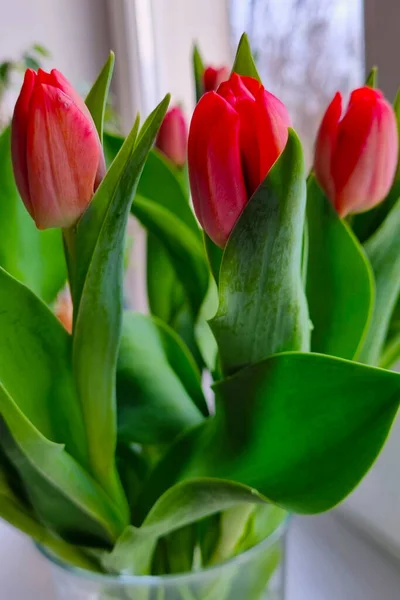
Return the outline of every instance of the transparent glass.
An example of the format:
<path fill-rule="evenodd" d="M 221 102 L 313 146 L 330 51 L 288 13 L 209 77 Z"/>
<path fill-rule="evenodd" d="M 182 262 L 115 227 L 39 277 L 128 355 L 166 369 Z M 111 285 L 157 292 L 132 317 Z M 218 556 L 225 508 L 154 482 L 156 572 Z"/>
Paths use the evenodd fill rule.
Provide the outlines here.
<path fill-rule="evenodd" d="M 260 543 L 230 560 L 217 566 L 195 572 L 179 575 L 153 576 L 111 576 L 92 573 L 78 568 L 72 568 L 60 562 L 44 549 L 39 550 L 49 559 L 54 583 L 56 600 L 284 600 L 284 571 L 285 541 L 288 522 L 286 519 L 270 536 Z"/>

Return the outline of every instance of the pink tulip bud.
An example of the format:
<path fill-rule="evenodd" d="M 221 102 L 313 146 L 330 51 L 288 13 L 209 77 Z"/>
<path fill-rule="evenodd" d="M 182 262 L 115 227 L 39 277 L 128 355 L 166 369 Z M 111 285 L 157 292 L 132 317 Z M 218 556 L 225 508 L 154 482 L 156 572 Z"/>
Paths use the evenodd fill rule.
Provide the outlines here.
<path fill-rule="evenodd" d="M 230 76 L 230 70 L 225 66 L 219 68 L 215 68 L 210 66 L 204 70 L 203 79 L 204 92 L 212 91 L 216 91 L 220 84 L 228 80 Z"/>
<path fill-rule="evenodd" d="M 187 158 L 187 139 L 188 135 L 185 117 L 180 107 L 178 106 L 170 109 L 165 116 L 160 128 L 156 139 L 155 146 L 169 158 L 179 169 L 185 165 Z"/>
<path fill-rule="evenodd" d="M 72 333 L 73 323 L 73 306 L 72 299 L 69 286 L 68 285 L 62 290 L 61 290 L 57 296 L 55 305 L 54 312 L 56 316 L 67 331 L 68 333 Z"/>
<path fill-rule="evenodd" d="M 39 229 L 71 226 L 84 212 L 105 173 L 105 163 L 100 141 L 92 118 L 84 102 L 60 72 L 53 70 L 49 74 L 39 69 L 37 74 L 29 68 L 25 74 L 24 82 L 13 114 L 11 142 L 13 169 L 18 189 L 26 207 Z"/>
<path fill-rule="evenodd" d="M 359 213 L 368 210 L 383 200 L 391 188 L 398 162 L 398 138 L 396 120 L 393 109 L 380 91 L 367 87 L 363 87 L 352 92 L 347 110 L 342 119 L 342 94 L 337 93 L 328 108 L 322 121 L 316 141 L 314 167 L 316 178 L 341 217 L 351 213 Z"/>
<path fill-rule="evenodd" d="M 216 92 L 209 92 L 203 95 L 195 109 L 190 127 L 188 149 L 188 161 L 191 190 L 195 212 L 203 228 L 211 239 L 220 247 L 224 247 L 236 222 L 250 198 L 266 176 L 286 145 L 290 120 L 286 107 L 276 97 L 271 94 L 255 79 L 232 74 L 229 80 L 221 84 Z"/>

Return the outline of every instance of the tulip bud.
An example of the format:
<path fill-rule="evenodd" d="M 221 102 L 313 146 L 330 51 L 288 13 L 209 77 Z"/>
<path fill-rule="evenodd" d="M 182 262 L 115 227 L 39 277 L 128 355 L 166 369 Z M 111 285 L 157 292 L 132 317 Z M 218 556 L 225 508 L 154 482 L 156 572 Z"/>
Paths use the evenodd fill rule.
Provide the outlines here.
<path fill-rule="evenodd" d="M 224 247 L 235 224 L 248 201 L 268 173 L 286 145 L 290 120 L 288 113 L 284 105 L 255 79 L 232 74 L 229 80 L 220 85 L 217 92 L 209 92 L 203 95 L 195 109 L 190 127 L 188 149 L 188 158 L 190 182 L 195 212 L 202 226 L 212 240 L 220 247 Z"/>
<path fill-rule="evenodd" d="M 155 146 L 169 158 L 179 169 L 185 165 L 187 157 L 187 126 L 184 114 L 179 106 L 169 109 L 165 116 L 160 128 L 156 139 Z"/>
<path fill-rule="evenodd" d="M 56 316 L 62 324 L 68 333 L 72 333 L 73 321 L 73 308 L 72 299 L 70 291 L 69 286 L 67 286 L 62 290 L 60 291 L 56 299 L 55 307 L 54 312 Z"/>
<path fill-rule="evenodd" d="M 84 212 L 105 173 L 105 163 L 100 140 L 90 113 L 83 101 L 62 74 L 56 70 L 47 73 L 39 69 L 37 74 L 29 68 L 25 74 L 24 82 L 15 107 L 12 123 L 11 142 L 13 168 L 17 186 L 26 207 L 39 229 L 71 226 Z"/>
<path fill-rule="evenodd" d="M 342 119 L 342 94 L 337 93 L 328 108 L 322 121 L 316 140 L 314 168 L 317 180 L 341 217 L 351 213 L 359 213 L 368 210 L 383 200 L 391 188 L 398 162 L 398 138 L 396 120 L 393 109 L 380 91 L 366 86 L 352 92 L 347 110 Z"/>
<path fill-rule="evenodd" d="M 224 66 L 219 68 L 215 68 L 209 65 L 204 71 L 203 78 L 203 82 L 204 92 L 214 91 L 218 88 L 220 84 L 228 80 L 230 75 L 229 69 Z"/>

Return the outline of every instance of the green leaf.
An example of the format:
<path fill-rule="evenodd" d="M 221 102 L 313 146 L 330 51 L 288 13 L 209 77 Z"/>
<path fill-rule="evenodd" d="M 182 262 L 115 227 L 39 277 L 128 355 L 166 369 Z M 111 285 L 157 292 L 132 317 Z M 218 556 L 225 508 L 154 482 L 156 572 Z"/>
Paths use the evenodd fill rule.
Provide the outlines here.
<path fill-rule="evenodd" d="M 397 412 L 400 398 L 400 374 L 322 355 L 289 352 L 277 355 L 258 363 L 215 385 L 217 408 L 215 419 L 207 421 L 180 438 L 153 472 L 144 489 L 137 509 L 140 515 L 167 489 L 176 482 L 199 477 L 221 477 L 255 488 L 271 501 L 292 512 L 311 514 L 328 510 L 344 499 L 356 486 L 374 462 L 383 446 Z"/>
<path fill-rule="evenodd" d="M 252 77 L 256 79 L 261 83 L 261 79 L 258 73 L 253 56 L 251 50 L 249 40 L 247 34 L 244 33 L 241 38 L 238 47 L 232 70 L 232 72 L 244 76 L 248 76 Z"/>
<path fill-rule="evenodd" d="M 365 85 L 373 88 L 377 88 L 378 86 L 378 69 L 375 65 L 371 70 L 366 80 L 366 81 Z"/>
<path fill-rule="evenodd" d="M 195 336 L 197 344 L 202 356 L 203 362 L 214 377 L 216 376 L 218 352 L 218 347 L 216 341 L 209 324 L 210 319 L 214 317 L 217 311 L 218 305 L 218 290 L 215 281 L 210 277 L 209 289 L 202 305 L 198 319 L 195 328 Z"/>
<path fill-rule="evenodd" d="M 120 150 L 124 142 L 124 138 L 117 134 L 112 133 L 108 131 L 103 131 L 103 147 L 107 168 L 110 166 Z"/>
<path fill-rule="evenodd" d="M 374 283 L 371 267 L 363 249 L 345 222 L 339 218 L 335 210 L 318 185 L 312 174 L 308 183 L 307 215 L 308 233 L 308 260 L 306 289 L 311 321 L 313 325 L 311 346 L 313 351 L 343 358 L 352 359 L 357 356 L 364 341 L 372 315 L 374 298 Z"/>
<path fill-rule="evenodd" d="M 219 407 L 220 427 L 216 426 L 214 435 L 226 435 L 225 447 L 219 456 L 213 453 L 212 462 L 216 467 L 211 474 L 218 477 L 221 472 L 228 478 L 253 486 L 273 501 L 294 512 L 314 513 L 326 510 L 338 503 L 358 484 L 378 455 L 385 441 L 398 408 L 400 397 L 400 375 L 321 355 L 287 353 L 270 359 L 241 372 L 230 379 L 216 385 L 217 402 L 221 403 Z"/>
<path fill-rule="evenodd" d="M 104 118 L 110 85 L 114 66 L 115 58 L 114 53 L 110 52 L 108 59 L 86 98 L 86 104 L 92 116 L 101 141 L 103 140 L 103 132 Z"/>
<path fill-rule="evenodd" d="M 132 212 L 145 228 L 157 237 L 163 244 L 168 253 L 178 278 L 187 292 L 193 316 L 197 317 L 208 288 L 209 275 L 201 239 L 180 219 L 171 212 L 156 202 L 138 195 L 132 207 Z"/>
<path fill-rule="evenodd" d="M 140 179 L 137 190 L 139 195 L 155 202 L 169 210 L 177 217 L 179 217 L 201 240 L 201 233 L 192 209 L 189 204 L 189 199 L 188 194 L 182 183 L 180 171 L 157 150 L 153 149 L 149 154 Z"/>
<path fill-rule="evenodd" d="M 365 243 L 365 250 L 371 263 L 375 279 L 376 297 L 372 320 L 365 341 L 360 354 L 360 361 L 369 364 L 378 365 L 389 329 L 391 317 L 399 297 L 400 291 L 400 280 L 399 276 L 400 264 L 400 198 L 380 227 L 370 239 Z"/>
<path fill-rule="evenodd" d="M 151 312 L 162 319 L 173 328 L 183 338 L 201 367 L 201 358 L 196 344 L 194 331 L 196 324 L 197 314 L 192 312 L 187 288 L 193 275 L 188 272 L 189 281 L 187 283 L 179 278 L 168 250 L 156 231 L 156 236 L 149 228 L 147 240 L 147 291 Z M 200 241 L 201 234 L 189 202 L 187 190 L 183 184 L 180 171 L 158 151 L 154 149 L 148 156 L 138 187 L 138 194 L 152 201 L 165 208 L 186 225 Z M 135 212 L 136 207 L 132 205 L 132 211 Z"/>
<path fill-rule="evenodd" d="M 33 43 L 32 50 L 35 52 L 45 58 L 50 58 L 51 56 L 51 54 L 49 50 L 44 46 L 40 44 L 36 43 L 34 45 Z"/>
<path fill-rule="evenodd" d="M 101 488 L 93 482 L 83 468 L 88 462 L 88 452 L 80 404 L 74 388 L 71 365 L 71 341 L 70 337 L 49 309 L 28 289 L 0 268 L 0 389 L 1 443 L 9 459 L 17 469 L 37 514 L 50 528 L 66 537 L 87 536 L 110 543 L 125 523 Z"/>
<path fill-rule="evenodd" d="M 195 479 L 177 485 L 168 490 L 154 505 L 146 517 L 141 527 L 128 527 L 118 541 L 112 553 L 105 558 L 105 567 L 111 571 L 139 574 L 146 574 L 150 571 L 151 558 L 158 539 L 187 525 L 236 505 L 247 503 L 254 504 L 267 502 L 255 490 L 229 481 L 202 479 Z"/>
<path fill-rule="evenodd" d="M 62 440 L 68 451 L 84 465 L 87 461 L 87 448 L 80 404 L 75 392 L 71 371 L 71 338 L 54 315 L 30 290 L 0 268 L 0 382 L 16 402 L 24 415 L 46 436 L 56 440 Z M 53 395 L 57 396 L 59 402 L 54 402 Z"/>
<path fill-rule="evenodd" d="M 323 355 L 294 353 L 282 353 L 241 371 L 229 379 L 216 384 L 217 412 L 215 420 L 206 422 L 181 438 L 153 473 L 144 491 L 141 506 L 150 504 L 171 482 L 196 477 L 221 477 L 253 487 L 271 501 L 292 512 L 311 514 L 324 511 L 333 507 L 352 491 L 369 469 L 381 450 L 397 412 L 400 398 L 400 375 L 395 373 Z"/>
<path fill-rule="evenodd" d="M 185 303 L 187 298 L 186 293 L 181 283 L 176 274 L 168 254 L 164 246 L 155 235 L 147 232 L 147 241 L 146 274 L 148 300 L 151 313 L 162 320 L 167 324 L 172 325 L 177 315 Z"/>
<path fill-rule="evenodd" d="M 393 367 L 400 356 L 400 296 L 392 313 L 389 327 L 384 346 L 378 366 L 388 369 Z"/>
<path fill-rule="evenodd" d="M 12 70 L 13 66 L 13 63 L 9 61 L 5 61 L 1 63 L 0 64 L 0 82 L 3 86 L 7 86 L 9 84 L 10 74 Z"/>
<path fill-rule="evenodd" d="M 15 184 L 12 167 L 10 145 L 10 128 L 6 128 L 0 136 L 0 265 L 12 275 L 29 287 L 47 302 L 53 302 L 57 294 L 66 282 L 66 268 L 61 234 L 59 230 L 52 229 L 44 231 L 38 230 L 22 202 Z"/>
<path fill-rule="evenodd" d="M 198 45 L 194 45 L 192 58 L 193 66 L 193 73 L 195 85 L 196 97 L 196 101 L 199 101 L 204 92 L 204 84 L 203 79 L 205 67 L 199 50 L 197 46 Z"/>
<path fill-rule="evenodd" d="M 214 278 L 217 285 L 219 284 L 219 277 L 221 266 L 223 254 L 223 250 L 215 244 L 213 242 L 204 231 L 204 243 L 208 260 L 210 267 L 212 273 Z"/>
<path fill-rule="evenodd" d="M 31 509 L 22 502 L 10 487 L 5 467 L 0 464 L 0 517 L 32 538 L 37 543 L 48 548 L 60 559 L 69 564 L 82 568 L 90 570 L 96 570 L 96 565 L 79 547 L 71 545 L 67 543 L 53 534 L 38 521 Z"/>
<path fill-rule="evenodd" d="M 38 71 L 38 70 L 41 66 L 40 62 L 38 61 L 36 57 L 28 53 L 25 53 L 23 57 L 23 64 L 25 69 L 34 69 L 32 70 Z"/>
<path fill-rule="evenodd" d="M 301 275 L 304 218 L 306 198 L 303 158 L 300 143 L 295 133 L 291 130 L 285 150 L 245 208 L 230 236 L 223 256 L 219 281 L 219 307 L 217 315 L 210 323 L 218 344 L 223 369 L 224 373 L 231 373 L 251 363 L 261 360 L 274 353 L 289 350 L 307 350 L 309 345 L 310 329 L 306 302 Z"/>
<path fill-rule="evenodd" d="M 179 337 L 166 325 L 161 320 L 138 313 L 129 312 L 124 314 L 124 324 L 118 363 L 117 387 L 119 427 L 119 437 L 126 442 L 133 442 L 154 445 L 172 442 L 182 431 L 199 423 L 208 412 L 201 386 L 200 374 L 193 360 Z"/>
<path fill-rule="evenodd" d="M 90 205 L 74 229 L 67 232 L 67 243 L 73 268 L 74 327 L 73 336 L 73 367 L 77 389 L 81 400 L 87 434 L 92 473 L 110 495 L 127 512 L 125 501 L 117 476 L 114 461 L 116 438 L 116 413 L 115 378 L 122 318 L 123 288 L 123 266 L 126 225 L 138 181 L 150 148 L 167 109 L 170 97 L 166 97 L 145 122 L 137 138 L 137 125 L 133 128 L 98 189 Z"/>

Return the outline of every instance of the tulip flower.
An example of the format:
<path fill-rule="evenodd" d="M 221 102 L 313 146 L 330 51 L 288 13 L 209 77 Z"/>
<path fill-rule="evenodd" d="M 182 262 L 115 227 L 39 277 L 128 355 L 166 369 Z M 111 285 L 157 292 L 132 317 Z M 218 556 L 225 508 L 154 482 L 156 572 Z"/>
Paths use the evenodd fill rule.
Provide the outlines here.
<path fill-rule="evenodd" d="M 203 82 L 204 92 L 213 91 L 217 90 L 220 84 L 224 82 L 229 79 L 230 73 L 228 68 L 224 66 L 219 68 L 215 68 L 209 65 L 204 71 L 203 78 Z"/>
<path fill-rule="evenodd" d="M 245 206 L 257 188 L 264 179 L 286 145 L 290 120 L 287 110 L 280 100 L 265 90 L 263 86 L 255 79 L 232 74 L 229 80 L 221 84 L 216 92 L 209 92 L 203 95 L 195 109 L 190 127 L 188 147 L 188 159 L 190 180 L 193 202 L 196 214 L 203 228 L 211 239 L 220 247 L 224 247 L 235 224 Z"/>
<path fill-rule="evenodd" d="M 179 168 L 185 165 L 187 157 L 187 141 L 188 135 L 185 117 L 180 107 L 177 106 L 170 109 L 165 116 L 160 128 L 156 139 L 155 146 L 164 154 Z"/>
<path fill-rule="evenodd" d="M 398 162 L 398 138 L 396 120 L 393 109 L 380 91 L 366 86 L 352 92 L 346 113 L 342 119 L 342 94 L 337 93 L 328 108 L 322 121 L 316 140 L 314 168 L 317 180 L 341 217 L 351 213 L 359 213 L 368 210 L 383 200 L 391 188 Z"/>
<path fill-rule="evenodd" d="M 105 162 L 99 137 L 89 111 L 80 97 L 61 73 L 56 70 L 47 73 L 39 69 L 38 74 L 29 68 L 25 74 L 24 82 L 15 107 L 12 123 L 11 145 L 14 174 L 18 189 L 26 207 L 39 229 L 71 226 L 82 215 L 90 201 L 105 172 Z"/>

